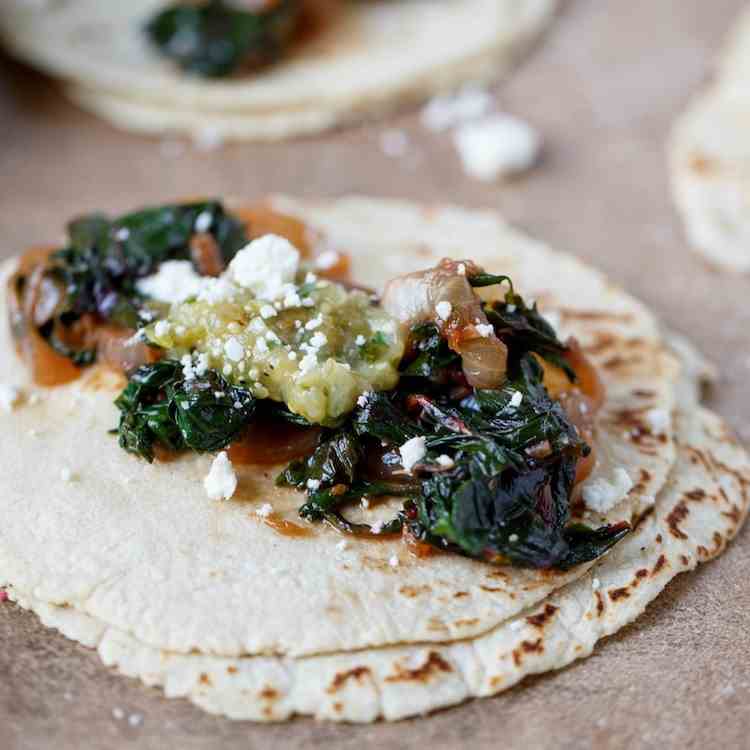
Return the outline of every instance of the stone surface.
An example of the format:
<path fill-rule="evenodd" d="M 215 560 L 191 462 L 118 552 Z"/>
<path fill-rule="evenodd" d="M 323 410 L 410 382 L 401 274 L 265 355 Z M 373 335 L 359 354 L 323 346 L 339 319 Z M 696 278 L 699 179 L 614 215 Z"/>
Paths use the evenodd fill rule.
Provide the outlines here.
<path fill-rule="evenodd" d="M 724 380 L 711 401 L 750 442 L 750 405 L 744 384 L 750 375 L 750 278 L 720 276 L 688 251 L 669 199 L 663 147 L 671 120 L 703 79 L 742 0 L 609 0 L 570 0 L 545 42 L 498 94 L 504 110 L 526 119 L 545 136 L 546 154 L 536 171 L 505 185 L 489 186 L 464 177 L 448 136 L 423 131 L 415 112 L 375 124 L 283 145 L 235 146 L 207 153 L 190 150 L 177 159 L 160 142 L 119 133 L 68 106 L 48 81 L 5 60 L 0 76 L 0 215 L 1 257 L 57 238 L 69 215 L 94 209 L 126 210 L 140 204 L 198 194 L 257 197 L 274 190 L 314 196 L 362 193 L 497 208 L 516 223 L 556 247 L 568 249 L 599 266 L 651 305 L 670 326 L 690 334 L 721 366 Z M 41 627 L 35 617 L 0 603 L 0 746 L 3 750 L 78 749 L 311 748 L 475 748 L 631 748 L 746 747 L 750 730 L 750 673 L 747 668 L 750 645 L 750 534 L 746 530 L 721 559 L 673 583 L 638 622 L 602 644 L 591 658 L 558 673 L 531 680 L 499 697 L 474 702 L 419 720 L 363 727 L 334 726 L 301 719 L 286 725 L 260 726 L 212 718 L 183 701 L 167 701 L 157 692 L 106 671 L 96 655 Z M 407 130 L 410 146 L 399 160 L 380 151 L 380 133 L 393 127 Z"/>

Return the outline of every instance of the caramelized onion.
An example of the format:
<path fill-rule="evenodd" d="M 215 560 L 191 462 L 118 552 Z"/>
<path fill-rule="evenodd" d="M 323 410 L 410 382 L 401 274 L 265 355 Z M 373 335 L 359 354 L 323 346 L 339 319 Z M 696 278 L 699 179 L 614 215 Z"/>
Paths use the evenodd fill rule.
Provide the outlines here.
<path fill-rule="evenodd" d="M 161 359 L 161 351 L 149 346 L 145 341 L 134 339 L 135 331 L 121 326 L 108 325 L 95 325 L 91 338 L 97 348 L 97 358 L 100 363 L 127 374 L 137 369 L 143 365 L 153 363 Z"/>
<path fill-rule="evenodd" d="M 488 324 L 481 301 L 468 281 L 469 277 L 481 272 L 481 268 L 469 261 L 455 261 L 445 258 L 435 268 L 409 274 L 393 279 L 386 285 L 382 302 L 383 307 L 402 323 L 410 327 L 421 322 L 432 321 L 439 326 L 450 347 L 462 357 L 463 370 L 469 385 L 479 388 L 497 388 L 505 381 L 507 366 L 507 346 L 492 333 L 488 336 L 480 335 L 477 328 Z M 440 303 L 449 303 L 451 312 L 443 319 L 438 314 Z"/>
<path fill-rule="evenodd" d="M 190 246 L 191 258 L 199 273 L 204 276 L 218 277 L 223 272 L 225 267 L 219 246 L 214 237 L 210 233 L 204 232 L 193 234 L 190 240 Z"/>
<path fill-rule="evenodd" d="M 320 428 L 299 426 L 280 420 L 256 420 L 248 428 L 241 439 L 229 446 L 228 454 L 231 461 L 239 465 L 253 464 L 268 465 L 287 463 L 292 460 L 310 454 L 316 446 L 321 432 Z"/>

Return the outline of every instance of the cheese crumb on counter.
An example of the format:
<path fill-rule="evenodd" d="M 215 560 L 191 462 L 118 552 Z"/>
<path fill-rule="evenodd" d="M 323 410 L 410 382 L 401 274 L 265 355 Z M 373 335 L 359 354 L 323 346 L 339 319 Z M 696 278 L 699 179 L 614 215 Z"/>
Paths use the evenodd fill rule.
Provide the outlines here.
<path fill-rule="evenodd" d="M 491 182 L 501 177 L 526 171 L 534 165 L 541 149 L 541 141 L 539 135 L 525 122 L 509 115 L 494 115 L 478 121 L 465 124 L 454 132 L 454 141 L 467 175 L 483 181 Z"/>
<path fill-rule="evenodd" d="M 214 500 L 228 500 L 233 496 L 237 488 L 238 480 L 233 466 L 226 452 L 222 451 L 215 458 L 208 474 L 204 480 L 204 486 L 209 499 Z"/>
<path fill-rule="evenodd" d="M 633 488 L 634 484 L 626 470 L 622 467 L 617 467 L 613 473 L 612 481 L 599 477 L 588 479 L 583 485 L 582 494 L 584 501 L 589 509 L 601 513 L 606 513 L 626 497 L 629 491 Z"/>
<path fill-rule="evenodd" d="M 399 452 L 401 456 L 403 468 L 410 473 L 415 465 L 423 459 L 426 453 L 425 437 L 419 436 L 409 440 L 399 447 Z"/>
<path fill-rule="evenodd" d="M 23 395 L 22 390 L 16 386 L 5 384 L 0 384 L 0 410 L 9 413 L 20 403 Z"/>
<path fill-rule="evenodd" d="M 459 91 L 452 95 L 442 95 L 432 98 L 423 109 L 421 115 L 421 121 L 424 127 L 436 132 L 442 131 L 459 124 L 485 115 L 492 108 L 493 99 L 491 93 L 484 87 L 469 83 L 462 87 Z"/>

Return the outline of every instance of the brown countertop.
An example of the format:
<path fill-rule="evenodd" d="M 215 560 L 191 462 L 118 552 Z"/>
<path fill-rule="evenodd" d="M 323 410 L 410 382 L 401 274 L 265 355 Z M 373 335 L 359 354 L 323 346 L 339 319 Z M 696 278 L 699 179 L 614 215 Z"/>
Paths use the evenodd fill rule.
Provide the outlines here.
<path fill-rule="evenodd" d="M 721 367 L 724 378 L 712 401 L 750 443 L 750 403 L 744 383 L 750 375 L 750 279 L 717 274 L 689 252 L 669 200 L 663 145 L 672 119 L 707 74 L 729 24 L 745 3 L 740 0 L 609 0 L 570 0 L 545 41 L 498 95 L 504 108 L 537 126 L 546 138 L 545 160 L 533 173 L 506 186 L 487 186 L 464 177 L 448 137 L 426 132 L 413 112 L 376 124 L 286 144 L 233 146 L 207 154 L 190 150 L 179 158 L 166 156 L 160 142 L 120 133 L 69 106 L 48 81 L 7 61 L 0 61 L 0 224 L 2 257 L 57 238 L 68 216 L 93 209 L 126 210 L 141 204 L 194 194 L 234 195 L 251 198 L 283 191 L 312 196 L 360 193 L 497 208 L 512 221 L 556 247 L 571 251 L 599 266 L 651 305 L 669 326 L 690 334 Z M 746 530 L 721 559 L 675 581 L 636 623 L 600 645 L 591 658 L 555 674 L 533 679 L 493 699 L 481 700 L 419 720 L 360 727 L 319 724 L 306 719 L 275 727 L 232 722 L 208 716 L 184 701 L 166 701 L 159 692 L 105 670 L 95 654 L 42 627 L 34 616 L 0 603 L 0 748 L 69 750 L 141 748 L 191 750 L 195 748 L 411 748 L 637 748 L 744 747 L 750 733 L 750 533 Z M 411 140 L 410 157 L 396 161 L 381 154 L 377 138 L 385 127 L 405 128 Z M 114 707 L 143 718 L 136 727 L 112 717 Z"/>

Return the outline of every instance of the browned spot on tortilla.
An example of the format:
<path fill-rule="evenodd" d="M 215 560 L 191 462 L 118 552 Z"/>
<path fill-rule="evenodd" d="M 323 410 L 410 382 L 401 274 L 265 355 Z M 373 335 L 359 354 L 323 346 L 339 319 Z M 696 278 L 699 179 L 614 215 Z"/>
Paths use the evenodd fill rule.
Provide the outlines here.
<path fill-rule="evenodd" d="M 385 678 L 385 682 L 406 682 L 411 681 L 428 682 L 433 675 L 440 672 L 448 673 L 453 671 L 452 667 L 437 651 L 430 651 L 427 659 L 424 664 L 417 668 L 413 669 L 409 669 L 397 664 L 396 667 L 396 673 Z"/>
<path fill-rule="evenodd" d="M 719 532 L 714 532 L 713 537 L 712 536 L 714 543 L 717 547 L 720 547 L 723 543 L 723 538 Z"/>
<path fill-rule="evenodd" d="M 513 650 L 512 654 L 514 663 L 517 668 L 521 666 L 523 659 L 523 654 L 540 653 L 544 653 L 544 647 L 542 643 L 542 639 L 541 637 L 533 641 L 523 640 L 519 647 Z"/>
<path fill-rule="evenodd" d="M 228 666 L 226 671 L 230 674 L 236 674 L 238 671 L 237 667 L 231 665 L 229 666 Z"/>
<path fill-rule="evenodd" d="M 427 585 L 423 585 L 419 586 L 402 586 L 399 590 L 400 593 L 406 597 L 413 598 L 421 594 L 431 592 L 431 587 Z"/>
<path fill-rule="evenodd" d="M 615 313 L 600 311 L 590 311 L 578 310 L 567 308 L 563 308 L 558 311 L 563 319 L 594 321 L 610 321 L 631 322 L 633 318 L 631 313 Z"/>
<path fill-rule="evenodd" d="M 479 622 L 479 618 L 469 618 L 467 619 L 462 619 L 455 621 L 455 625 L 459 627 L 470 627 L 477 624 Z"/>
<path fill-rule="evenodd" d="M 651 473 L 646 469 L 645 468 L 641 468 L 640 472 L 641 480 L 642 482 L 646 483 L 650 481 L 652 477 Z"/>
<path fill-rule="evenodd" d="M 583 647 L 581 644 L 577 644 L 579 645 L 576 645 L 575 651 L 576 653 L 580 653 L 583 651 Z"/>
<path fill-rule="evenodd" d="M 201 673 L 199 678 L 199 682 L 204 685 L 208 685 L 208 686 L 212 685 L 212 682 L 209 675 L 206 673 Z"/>
<path fill-rule="evenodd" d="M 634 519 L 631 525 L 632 527 L 632 531 L 635 531 L 649 516 L 653 514 L 655 509 L 654 506 L 650 506 L 650 507 L 644 510 L 644 512 Z"/>
<path fill-rule="evenodd" d="M 596 590 L 595 594 L 597 601 L 597 614 L 600 618 L 604 611 L 604 600 L 600 592 Z"/>
<path fill-rule="evenodd" d="M 273 714 L 273 708 L 269 706 L 265 706 L 262 710 L 262 712 L 266 717 L 271 718 Z"/>
<path fill-rule="evenodd" d="M 632 392 L 634 396 L 639 398 L 650 399 L 654 398 L 656 394 L 654 391 L 645 389 L 634 389 Z"/>
<path fill-rule="evenodd" d="M 699 545 L 697 548 L 697 552 L 700 557 L 707 557 L 709 556 L 709 552 L 707 548 L 703 545 Z"/>
<path fill-rule="evenodd" d="M 428 620 L 427 625 L 427 629 L 434 632 L 442 632 L 447 630 L 447 626 L 443 621 L 436 617 L 433 617 Z"/>
<path fill-rule="evenodd" d="M 630 596 L 629 587 L 626 586 L 611 590 L 608 592 L 609 596 L 612 601 L 616 601 L 622 598 L 627 598 Z"/>
<path fill-rule="evenodd" d="M 532 626 L 540 628 L 544 628 L 546 622 L 552 618 L 558 610 L 558 607 L 557 607 L 548 603 L 545 606 L 543 611 L 535 615 L 527 617 L 526 620 Z"/>
<path fill-rule="evenodd" d="M 661 533 L 660 533 L 655 537 L 655 541 L 659 544 L 661 544 L 663 540 Z"/>
<path fill-rule="evenodd" d="M 652 571 L 652 575 L 657 573 L 667 564 L 667 559 L 665 555 L 661 554 L 657 560 Z"/>
<path fill-rule="evenodd" d="M 360 681 L 367 675 L 371 675 L 371 671 L 368 667 L 360 666 L 346 671 L 337 673 L 334 678 L 331 684 L 327 689 L 328 694 L 332 694 L 336 692 L 350 679 L 354 679 Z"/>
<path fill-rule="evenodd" d="M 508 574 L 503 571 L 499 570 L 494 570 L 496 571 L 491 571 L 486 574 L 488 578 L 504 580 L 508 580 Z"/>
<path fill-rule="evenodd" d="M 642 568 L 637 571 L 636 572 L 636 578 L 640 579 L 648 576 L 649 571 L 646 568 Z"/>
<path fill-rule="evenodd" d="M 676 538 L 686 540 L 689 537 L 679 528 L 679 524 L 689 515 L 689 510 L 684 500 L 680 500 L 667 517 L 666 520 L 668 524 L 670 533 Z"/>
<path fill-rule="evenodd" d="M 455 598 L 461 598 L 469 596 L 469 592 L 460 591 L 453 594 L 454 599 Z"/>
<path fill-rule="evenodd" d="M 682 565 L 687 566 L 689 562 L 689 558 L 686 555 L 682 554 L 680 558 L 681 560 Z"/>
<path fill-rule="evenodd" d="M 338 713 L 340 713 L 343 709 L 343 705 L 342 703 L 337 701 L 332 704 L 333 709 Z"/>
<path fill-rule="evenodd" d="M 618 343 L 619 339 L 609 333 L 604 332 L 596 334 L 595 339 L 593 342 L 584 347 L 584 351 L 589 354 L 599 354 L 609 348 Z"/>
<path fill-rule="evenodd" d="M 697 502 L 703 500 L 706 496 L 706 492 L 701 488 L 696 488 L 696 489 L 686 492 L 684 496 L 689 500 Z"/>
<path fill-rule="evenodd" d="M 699 153 L 695 153 L 690 157 L 689 164 L 689 169 L 696 174 L 702 176 L 708 176 L 716 172 L 717 163 L 704 155 Z"/>
<path fill-rule="evenodd" d="M 478 587 L 484 591 L 485 591 L 490 593 L 505 592 L 505 589 L 486 586 L 485 585 L 481 585 Z"/>
<path fill-rule="evenodd" d="M 259 697 L 265 700 L 273 701 L 280 697 L 278 691 L 270 686 L 266 685 L 263 689 L 259 694 Z"/>
<path fill-rule="evenodd" d="M 497 675 L 499 676 L 493 676 L 490 680 L 490 685 L 492 688 L 496 688 L 500 686 L 504 681 L 504 677 Z"/>
<path fill-rule="evenodd" d="M 710 461 L 702 451 L 692 446 L 686 446 L 686 450 L 689 454 L 691 463 L 696 464 L 701 463 L 707 471 L 711 471 L 712 467 Z"/>

